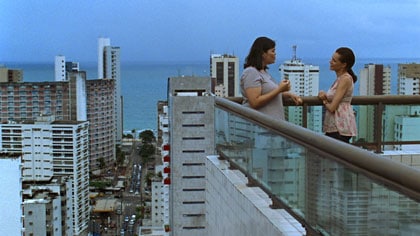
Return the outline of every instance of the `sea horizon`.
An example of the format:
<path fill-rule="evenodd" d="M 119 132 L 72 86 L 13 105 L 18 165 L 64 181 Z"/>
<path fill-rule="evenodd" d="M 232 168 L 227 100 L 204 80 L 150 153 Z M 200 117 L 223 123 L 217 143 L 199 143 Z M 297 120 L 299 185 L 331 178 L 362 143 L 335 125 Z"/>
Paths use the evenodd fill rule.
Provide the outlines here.
<path fill-rule="evenodd" d="M 123 125 L 124 133 L 129 133 L 133 130 L 140 131 L 149 129 L 155 131 L 157 128 L 157 105 L 158 101 L 167 100 L 167 81 L 169 77 L 188 76 L 196 76 L 201 77 L 210 76 L 210 61 L 201 61 L 182 62 L 170 61 L 155 61 L 121 62 L 122 94 L 124 103 L 123 106 Z M 19 69 L 23 70 L 23 82 L 37 82 L 54 81 L 54 61 L 51 62 L 0 62 L 0 65 L 12 69 Z M 361 69 L 367 64 L 382 64 L 385 66 L 391 66 L 391 82 L 393 90 L 391 93 L 396 95 L 396 88 L 398 69 L 398 64 L 420 63 L 420 58 L 361 58 L 357 60 L 353 69 L 358 77 Z M 319 90 L 326 90 L 335 79 L 335 74 L 329 70 L 329 58 L 299 58 L 304 64 L 320 66 Z M 97 79 L 97 62 L 79 62 L 80 71 L 86 71 L 87 79 Z M 269 67 L 270 74 L 278 81 L 280 77 L 278 69 L 281 63 L 291 58 L 277 58 L 277 62 Z M 242 73 L 243 67 L 243 62 L 240 58 L 240 74 Z M 357 96 L 358 92 L 358 82 L 356 83 L 355 95 Z"/>

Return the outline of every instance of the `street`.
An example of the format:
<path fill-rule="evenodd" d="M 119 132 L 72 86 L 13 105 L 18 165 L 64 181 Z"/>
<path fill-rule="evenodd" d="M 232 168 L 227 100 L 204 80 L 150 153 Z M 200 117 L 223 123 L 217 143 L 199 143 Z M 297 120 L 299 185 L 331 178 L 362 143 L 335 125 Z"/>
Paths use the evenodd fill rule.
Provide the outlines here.
<path fill-rule="evenodd" d="M 106 194 L 101 198 L 113 198 L 117 200 L 115 211 L 108 213 L 92 214 L 91 227 L 95 227 L 100 234 L 95 234 L 102 236 L 131 236 L 138 235 L 138 227 L 141 223 L 140 217 L 143 217 L 141 210 L 143 206 L 142 199 L 144 192 L 146 169 L 141 167 L 141 157 L 139 156 L 137 147 L 140 143 L 135 141 L 131 148 L 131 153 L 126 156 L 126 168 L 117 168 L 114 180 L 114 186 L 123 175 L 125 178 L 125 187 L 119 192 L 110 194 Z"/>

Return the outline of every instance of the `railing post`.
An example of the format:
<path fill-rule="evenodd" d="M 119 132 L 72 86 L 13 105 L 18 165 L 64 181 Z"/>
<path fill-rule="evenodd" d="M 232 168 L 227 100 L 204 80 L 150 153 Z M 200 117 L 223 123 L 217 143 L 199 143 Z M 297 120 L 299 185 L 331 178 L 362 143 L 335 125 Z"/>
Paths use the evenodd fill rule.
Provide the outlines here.
<path fill-rule="evenodd" d="M 382 148 L 381 148 L 383 140 L 382 141 L 383 136 L 382 123 L 382 118 L 384 107 L 383 103 L 381 102 L 379 102 L 375 110 L 375 118 L 376 116 L 375 123 L 375 129 L 374 133 L 375 135 L 376 151 L 374 152 L 378 153 L 382 153 Z"/>
<path fill-rule="evenodd" d="M 302 114 L 302 125 L 305 129 L 306 128 L 308 127 L 307 120 L 308 105 L 305 102 L 303 105 L 302 111 L 303 109 Z"/>

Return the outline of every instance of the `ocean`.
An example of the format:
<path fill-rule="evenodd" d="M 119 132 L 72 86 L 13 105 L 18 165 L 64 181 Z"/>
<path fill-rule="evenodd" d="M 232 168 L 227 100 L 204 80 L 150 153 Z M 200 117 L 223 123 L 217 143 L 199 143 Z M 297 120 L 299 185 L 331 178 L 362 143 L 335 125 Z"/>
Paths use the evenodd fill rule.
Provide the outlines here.
<path fill-rule="evenodd" d="M 148 129 L 155 131 L 157 128 L 157 102 L 163 100 L 167 100 L 167 82 L 169 77 L 184 76 L 210 76 L 210 61 L 203 61 L 201 62 L 157 62 L 121 63 L 122 90 L 123 100 L 124 132 L 130 132 L 133 130 L 140 131 Z M 50 63 L 1 63 L 6 67 L 13 69 L 23 69 L 23 81 L 29 82 L 54 81 L 54 62 Z M 405 63 L 420 63 L 420 59 L 358 59 L 353 69 L 357 76 L 366 63 L 381 64 L 385 66 L 391 65 L 392 83 L 392 94 L 396 94 L 398 68 L 398 64 Z M 320 66 L 320 90 L 327 90 L 331 84 L 335 79 L 335 73 L 329 70 L 329 58 L 323 59 L 306 59 L 302 58 L 303 63 Z M 81 70 L 87 72 L 87 79 L 97 79 L 97 67 L 96 63 L 81 63 L 79 65 Z M 269 72 L 277 81 L 281 78 L 278 71 L 279 65 L 287 59 L 277 59 L 277 63 L 270 66 Z M 356 82 L 355 95 L 358 95 L 358 82 Z M 243 62 L 241 59 L 240 64 L 240 73 L 242 73 L 242 66 Z"/>

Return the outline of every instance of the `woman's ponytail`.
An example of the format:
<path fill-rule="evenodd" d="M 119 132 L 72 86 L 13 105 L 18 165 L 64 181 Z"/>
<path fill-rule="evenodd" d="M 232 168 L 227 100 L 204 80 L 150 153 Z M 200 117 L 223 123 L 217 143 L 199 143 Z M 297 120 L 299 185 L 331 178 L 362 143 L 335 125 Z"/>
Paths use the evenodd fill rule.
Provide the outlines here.
<path fill-rule="evenodd" d="M 346 71 L 352 76 L 353 80 L 353 83 L 356 83 L 357 79 L 357 77 L 351 68 L 350 68 Z"/>

